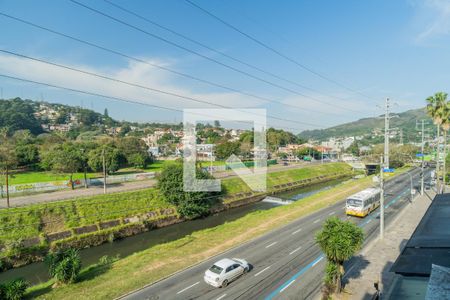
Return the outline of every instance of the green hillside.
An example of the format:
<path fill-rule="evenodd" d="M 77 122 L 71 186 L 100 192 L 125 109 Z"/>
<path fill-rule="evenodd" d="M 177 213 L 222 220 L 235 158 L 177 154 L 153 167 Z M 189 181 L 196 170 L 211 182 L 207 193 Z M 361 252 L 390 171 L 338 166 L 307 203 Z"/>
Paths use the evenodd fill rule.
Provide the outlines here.
<path fill-rule="evenodd" d="M 352 122 L 332 127 L 325 129 L 309 130 L 301 132 L 299 136 L 306 139 L 321 140 L 325 140 L 331 137 L 340 137 L 363 136 L 374 138 L 373 130 L 378 130 L 382 132 L 384 129 L 384 115 L 379 116 L 380 117 L 365 118 Z M 416 121 L 423 119 L 425 119 L 431 124 L 431 119 L 426 114 L 426 108 L 416 109 L 392 115 L 390 126 L 395 131 L 402 131 L 403 139 L 405 142 L 412 141 L 417 141 Z M 399 132 L 394 139 L 400 139 L 400 134 Z M 399 130 L 395 130 L 396 127 Z"/>

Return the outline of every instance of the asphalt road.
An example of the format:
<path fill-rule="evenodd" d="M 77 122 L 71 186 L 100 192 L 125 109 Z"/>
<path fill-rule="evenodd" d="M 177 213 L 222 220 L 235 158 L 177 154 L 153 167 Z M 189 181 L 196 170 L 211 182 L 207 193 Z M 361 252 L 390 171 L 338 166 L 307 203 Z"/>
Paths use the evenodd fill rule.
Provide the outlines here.
<path fill-rule="evenodd" d="M 343 201 L 305 217 L 299 219 L 283 227 L 215 257 L 209 259 L 197 265 L 124 297 L 126 299 L 217 299 L 221 300 L 232 299 L 306 299 L 314 297 L 320 291 L 325 261 L 318 247 L 314 241 L 314 235 L 321 227 L 324 220 L 333 215 L 345 219 L 349 218 L 364 229 L 366 233 L 366 243 L 378 234 L 378 210 L 363 219 L 359 218 L 347 217 L 344 212 L 345 200 Z M 245 258 L 252 266 L 251 271 L 231 283 L 225 288 L 215 288 L 206 284 L 203 280 L 204 271 L 210 267 L 214 262 L 225 257 Z M 385 225 L 389 224 L 398 211 L 402 209 L 409 202 L 410 175 L 404 174 L 386 183 L 385 196 Z M 410 171 L 416 186 L 418 184 L 420 169 Z M 351 267 L 351 260 L 345 268 Z"/>

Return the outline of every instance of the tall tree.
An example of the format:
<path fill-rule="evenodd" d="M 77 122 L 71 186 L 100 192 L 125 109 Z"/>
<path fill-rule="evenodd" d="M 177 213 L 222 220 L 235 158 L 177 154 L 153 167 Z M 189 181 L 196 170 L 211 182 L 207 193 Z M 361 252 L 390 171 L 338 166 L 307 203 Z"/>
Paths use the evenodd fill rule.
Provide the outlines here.
<path fill-rule="evenodd" d="M 174 162 L 165 165 L 158 177 L 158 184 L 159 190 L 166 201 L 176 206 L 177 208 L 177 212 L 182 216 L 188 218 L 194 218 L 208 215 L 212 206 L 217 200 L 218 192 L 185 192 L 183 188 L 183 165 L 179 162 Z M 198 168 L 196 174 L 198 179 L 212 179 L 210 174 Z"/>
<path fill-rule="evenodd" d="M 349 221 L 343 221 L 336 217 L 332 217 L 326 220 L 321 231 L 316 234 L 316 241 L 328 260 L 326 272 L 325 284 L 334 289 L 336 293 L 340 293 L 342 288 L 341 286 L 342 278 L 344 274 L 344 262 L 352 257 L 362 246 L 364 238 L 364 234 L 361 228 Z"/>
<path fill-rule="evenodd" d="M 437 162 L 436 166 L 437 174 L 437 186 L 439 192 L 440 190 L 440 181 L 439 177 L 440 167 L 440 147 L 439 143 L 440 137 L 440 128 L 442 124 L 443 120 L 443 112 L 446 105 L 447 99 L 447 94 L 443 92 L 439 92 L 432 96 L 431 96 L 426 99 L 427 103 L 427 111 L 428 115 L 432 118 L 437 127 Z"/>
<path fill-rule="evenodd" d="M 66 174 L 69 176 L 69 180 L 72 189 L 74 189 L 73 174 L 82 169 L 83 164 L 82 159 L 82 154 L 80 149 L 78 145 L 70 142 L 67 142 L 61 145 L 58 145 L 50 149 L 43 154 L 41 162 L 43 167 L 57 173 Z"/>
<path fill-rule="evenodd" d="M 9 182 L 11 169 L 16 168 L 17 164 L 16 154 L 14 149 L 14 145 L 11 138 L 8 137 L 5 130 L 0 132 L 0 169 L 4 175 L 6 192 L 7 207 L 10 207 L 9 186 Z"/>
<path fill-rule="evenodd" d="M 442 111 L 442 126 L 444 137 L 443 158 L 444 156 L 443 165 L 443 193 L 445 193 L 446 187 L 447 166 L 446 164 L 447 148 L 447 135 L 448 131 L 450 128 L 450 104 L 447 100 Z"/>

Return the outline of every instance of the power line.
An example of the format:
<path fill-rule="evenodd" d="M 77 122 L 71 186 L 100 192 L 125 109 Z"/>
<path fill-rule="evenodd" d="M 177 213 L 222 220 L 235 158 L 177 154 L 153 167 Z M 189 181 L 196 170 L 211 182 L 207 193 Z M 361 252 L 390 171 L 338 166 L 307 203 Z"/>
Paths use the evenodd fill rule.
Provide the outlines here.
<path fill-rule="evenodd" d="M 159 23 L 141 15 L 134 11 L 128 9 L 113 2 L 109 0 L 102 0 L 105 2 L 113 6 L 146 22 L 169 32 L 190 42 L 200 46 L 213 52 L 239 63 L 270 76 L 277 79 L 284 81 L 302 88 L 325 96 L 341 100 L 347 100 L 343 98 L 332 95 L 328 95 L 324 94 L 318 90 L 304 85 L 268 71 L 254 65 L 232 56 L 226 53 L 213 48 L 186 35 L 164 26 Z"/>
<path fill-rule="evenodd" d="M 163 94 L 183 99 L 200 103 L 212 105 L 223 108 L 232 108 L 230 107 L 199 99 L 170 92 L 137 84 L 106 76 L 88 71 L 83 70 L 72 67 L 67 66 L 44 60 L 28 56 L 14 52 L 1 49 L 0 48 L 0 52 L 31 60 L 65 69 L 100 78 L 124 84 L 131 86 L 136 87 Z M 278 120 L 305 125 L 321 126 L 322 125 L 308 123 L 295 120 L 287 119 L 271 115 L 267 115 L 267 117 Z"/>
<path fill-rule="evenodd" d="M 360 95 L 366 98 L 374 100 L 373 98 L 368 96 L 337 81 L 331 78 L 316 71 L 309 67 L 286 55 L 272 47 L 252 36 L 241 30 L 235 26 L 193 2 L 189 0 L 184 0 L 192 6 L 196 8 L 237 32 L 265 48 L 283 58 L 303 69 L 323 79 L 343 88 L 347 90 Z"/>
<path fill-rule="evenodd" d="M 73 88 L 65 87 L 53 84 L 41 82 L 33 80 L 11 76 L 3 74 L 0 74 L 0 77 L 2 77 L 24 82 L 36 84 L 50 87 L 69 91 L 102 98 L 109 99 L 116 101 L 137 104 L 154 108 L 172 111 L 179 112 L 183 113 L 183 110 L 167 107 L 151 104 L 141 102 L 124 98 L 112 96 L 105 95 L 97 93 L 85 91 Z M 292 130 L 300 130 L 297 128 L 287 127 L 281 126 L 277 126 L 280 128 Z M 198 113 L 192 113 L 198 115 L 205 117 L 211 118 L 214 116 Z M 319 126 L 321 125 L 305 123 L 308 125 L 313 126 Z M 235 121 L 238 122 L 247 124 L 246 122 L 240 121 Z M 265 125 L 263 124 L 257 124 L 260 125 Z"/>
<path fill-rule="evenodd" d="M 258 99 L 265 101 L 279 104 L 299 109 L 308 110 L 312 112 L 324 114 L 340 115 L 332 111 L 328 112 L 323 112 L 310 109 L 306 109 L 302 106 L 290 104 L 260 96 L 238 90 L 227 86 L 184 73 L 148 61 L 125 54 L 122 52 L 105 47 L 64 33 L 59 32 L 54 30 L 23 19 L 0 12 L 0 15 L 35 28 L 55 34 L 89 46 L 131 60 L 149 65 L 168 72 L 194 80 L 210 85 Z M 328 103 L 307 95 L 299 94 L 301 96 L 323 104 L 328 104 Z M 362 112 L 349 109 L 335 105 L 337 108 L 357 113 L 362 113 Z"/>
<path fill-rule="evenodd" d="M 105 13 L 98 10 L 75 0 L 68 0 L 73 3 L 112 20 L 116 22 L 131 28 L 163 42 L 170 45 L 215 63 L 223 67 L 264 83 L 280 89 L 306 98 L 313 99 L 318 102 L 341 109 L 347 110 L 349 111 L 350 109 L 341 107 L 333 103 L 327 102 L 304 94 L 289 88 L 270 81 L 245 71 L 224 63 L 213 58 L 190 49 L 184 46 L 174 42 L 138 27 L 115 17 Z"/>

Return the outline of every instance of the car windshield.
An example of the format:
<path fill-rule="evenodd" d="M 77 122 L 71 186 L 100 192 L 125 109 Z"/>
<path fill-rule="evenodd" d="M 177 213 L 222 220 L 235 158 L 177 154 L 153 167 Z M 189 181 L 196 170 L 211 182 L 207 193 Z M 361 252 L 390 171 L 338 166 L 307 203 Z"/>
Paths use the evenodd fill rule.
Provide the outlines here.
<path fill-rule="evenodd" d="M 347 198 L 347 205 L 358 207 L 362 206 L 362 202 L 361 200 L 349 198 L 348 200 Z"/>
<path fill-rule="evenodd" d="M 223 268 L 219 267 L 215 265 L 213 265 L 209 270 L 214 273 L 219 274 L 222 272 Z"/>

